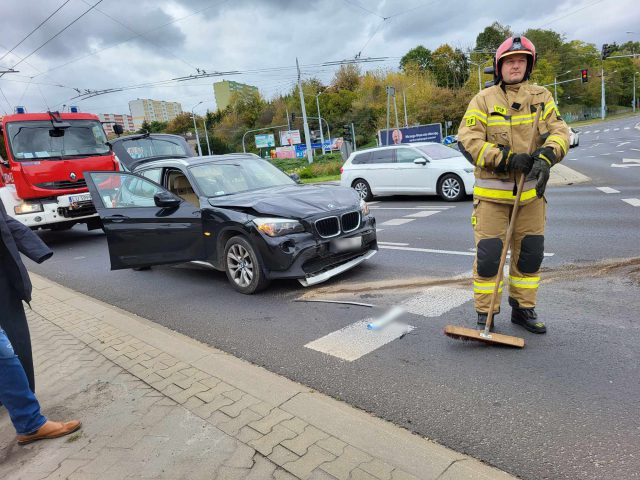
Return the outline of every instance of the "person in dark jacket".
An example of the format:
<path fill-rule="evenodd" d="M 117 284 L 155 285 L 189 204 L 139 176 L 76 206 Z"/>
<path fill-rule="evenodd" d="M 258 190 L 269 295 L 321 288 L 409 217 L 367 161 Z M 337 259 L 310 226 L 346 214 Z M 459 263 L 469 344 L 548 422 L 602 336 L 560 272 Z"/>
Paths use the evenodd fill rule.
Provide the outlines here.
<path fill-rule="evenodd" d="M 31 302 L 32 287 L 26 268 L 20 256 L 20 252 L 39 264 L 54 254 L 40 238 L 27 227 L 8 215 L 0 198 L 0 303 L 1 307 L 0 312 L 0 403 L 6 407 L 16 431 L 18 443 L 22 445 L 40 440 L 60 437 L 78 430 L 82 424 L 78 421 L 58 422 L 49 420 L 40 413 L 40 405 L 34 394 L 35 386 L 31 344 L 28 326 L 22 301 Z"/>
<path fill-rule="evenodd" d="M 0 199 L 0 303 L 3 307 L 0 311 L 0 328 L 4 330 L 18 357 L 27 376 L 31 390 L 35 393 L 35 381 L 30 334 L 22 301 L 29 303 L 31 299 L 32 286 L 25 266 L 20 256 L 20 252 L 37 263 L 42 263 L 54 254 L 42 240 L 27 227 L 7 214 L 4 205 Z"/>

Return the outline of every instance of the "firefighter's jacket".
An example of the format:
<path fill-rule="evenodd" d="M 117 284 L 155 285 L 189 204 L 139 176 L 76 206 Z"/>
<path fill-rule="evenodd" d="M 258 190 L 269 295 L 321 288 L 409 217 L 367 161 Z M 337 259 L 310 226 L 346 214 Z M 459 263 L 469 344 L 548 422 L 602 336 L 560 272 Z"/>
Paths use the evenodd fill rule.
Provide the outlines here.
<path fill-rule="evenodd" d="M 459 127 L 458 140 L 460 149 L 465 156 L 475 167 L 476 183 L 474 189 L 474 198 L 501 203 L 511 203 L 515 200 L 514 189 L 515 179 L 514 172 L 508 170 L 507 165 L 511 154 L 528 153 L 535 114 L 531 107 L 542 108 L 536 140 L 536 147 L 550 147 L 553 151 L 550 162 L 555 165 L 567 154 L 569 146 L 569 128 L 563 120 L 550 92 L 542 87 L 523 82 L 515 85 L 499 84 L 483 90 L 472 99 Z M 535 188 L 536 180 L 526 180 L 521 199 L 524 205 L 535 198 L 536 194 Z"/>

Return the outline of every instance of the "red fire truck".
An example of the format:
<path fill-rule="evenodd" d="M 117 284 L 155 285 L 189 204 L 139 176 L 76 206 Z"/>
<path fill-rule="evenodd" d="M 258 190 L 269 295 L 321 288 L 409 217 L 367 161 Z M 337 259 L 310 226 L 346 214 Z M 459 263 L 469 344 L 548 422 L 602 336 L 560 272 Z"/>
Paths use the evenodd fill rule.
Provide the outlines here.
<path fill-rule="evenodd" d="M 83 177 L 83 171 L 96 170 L 119 170 L 114 155 L 109 145 L 102 125 L 96 115 L 85 113 L 69 113 L 48 112 L 44 113 L 19 113 L 3 116 L 0 126 L 5 152 L 0 160 L 0 196 L 9 214 L 33 229 L 41 228 L 59 230 L 67 229 L 78 223 L 86 223 L 89 230 L 102 227 Z"/>

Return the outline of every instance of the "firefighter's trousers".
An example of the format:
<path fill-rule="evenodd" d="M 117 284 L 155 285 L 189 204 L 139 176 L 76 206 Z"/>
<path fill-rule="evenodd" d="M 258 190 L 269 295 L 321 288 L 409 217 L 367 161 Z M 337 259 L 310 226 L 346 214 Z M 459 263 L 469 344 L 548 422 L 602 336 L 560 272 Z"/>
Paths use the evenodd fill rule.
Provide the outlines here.
<path fill-rule="evenodd" d="M 544 256 L 544 230 L 546 214 L 546 199 L 536 197 L 533 201 L 519 207 L 510 246 L 509 275 L 504 278 L 500 285 L 499 292 L 494 308 L 494 312 L 499 312 L 501 295 L 504 284 L 508 284 L 509 302 L 512 306 L 523 308 L 535 308 L 538 287 L 540 282 L 539 270 Z M 488 313 L 497 277 L 500 258 L 513 206 L 484 200 L 475 199 L 472 220 L 476 249 L 476 256 L 473 267 L 475 308 L 478 313 Z"/>

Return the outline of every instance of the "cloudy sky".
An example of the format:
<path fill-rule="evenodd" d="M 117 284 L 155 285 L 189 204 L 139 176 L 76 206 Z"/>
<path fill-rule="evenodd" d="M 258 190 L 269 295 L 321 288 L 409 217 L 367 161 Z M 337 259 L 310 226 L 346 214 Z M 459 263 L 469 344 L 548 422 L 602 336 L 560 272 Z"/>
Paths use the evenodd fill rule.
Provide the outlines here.
<path fill-rule="evenodd" d="M 8 73 L 0 78 L 0 114 L 12 111 L 15 105 L 25 105 L 29 111 L 61 109 L 63 105 L 78 104 L 82 110 L 97 113 L 128 113 L 128 101 L 137 98 L 151 98 L 181 102 L 185 111 L 202 101 L 196 112 L 215 109 L 211 78 L 167 83 L 97 96 L 83 101 L 73 100 L 75 88 L 97 90 L 161 82 L 198 73 L 196 68 L 210 72 L 241 71 L 223 78 L 256 85 L 267 98 L 289 90 L 296 80 L 295 59 L 299 58 L 304 77 L 318 77 L 327 83 L 337 68 L 322 63 L 359 57 L 389 57 L 386 61 L 364 65 L 363 68 L 397 68 L 399 57 L 420 43 L 431 50 L 444 43 L 465 49 L 474 46 L 476 35 L 495 20 L 510 25 L 515 32 L 532 28 L 551 28 L 563 34 L 568 40 L 578 39 L 597 44 L 640 39 L 640 7 L 637 0 L 546 0 L 510 2 L 499 0 L 476 1 L 374 0 L 1 0 L 0 29 L 0 71 L 14 66 L 20 73 Z M 60 7 L 57 12 L 25 40 L 26 36 Z"/>

